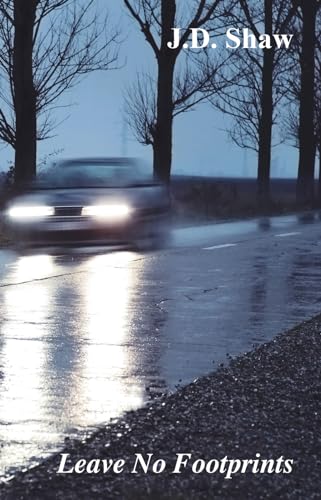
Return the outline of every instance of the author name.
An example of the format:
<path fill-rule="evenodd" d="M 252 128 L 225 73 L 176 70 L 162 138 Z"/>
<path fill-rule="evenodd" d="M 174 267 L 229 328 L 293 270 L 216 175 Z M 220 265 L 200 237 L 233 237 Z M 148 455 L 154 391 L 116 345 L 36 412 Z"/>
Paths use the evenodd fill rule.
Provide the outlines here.
<path fill-rule="evenodd" d="M 240 49 L 283 49 L 289 49 L 294 35 L 292 34 L 273 34 L 271 35 L 263 33 L 256 35 L 247 28 L 242 29 L 236 28 L 231 28 L 226 31 L 225 38 L 225 47 L 231 50 Z M 204 49 L 209 48 L 216 49 L 218 46 L 214 39 L 210 37 L 210 32 L 202 28 L 192 28 L 190 31 L 190 40 L 181 46 L 185 49 Z M 173 35 L 173 39 L 167 43 L 168 48 L 174 50 L 180 47 L 182 39 L 183 30 L 180 28 L 172 28 Z"/>

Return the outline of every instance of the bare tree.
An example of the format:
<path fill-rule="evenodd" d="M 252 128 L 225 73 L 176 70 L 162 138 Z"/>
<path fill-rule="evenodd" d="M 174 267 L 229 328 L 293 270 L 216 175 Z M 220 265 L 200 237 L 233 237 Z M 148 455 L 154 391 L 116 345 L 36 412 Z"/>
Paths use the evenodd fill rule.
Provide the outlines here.
<path fill-rule="evenodd" d="M 149 75 L 139 74 L 135 83 L 130 87 L 126 97 L 126 109 L 129 120 L 137 139 L 142 143 L 153 145 L 153 157 L 154 171 L 164 182 L 169 182 L 171 169 L 172 155 L 172 137 L 173 119 L 178 115 L 191 109 L 206 98 L 227 82 L 220 74 L 224 67 L 224 62 L 220 59 L 210 61 L 207 52 L 202 50 L 204 58 L 201 62 L 191 54 L 187 56 L 184 46 L 189 39 L 192 28 L 204 27 L 211 29 L 214 24 L 218 28 L 222 20 L 226 19 L 225 0 L 193 0 L 186 2 L 181 9 L 177 0 L 124 0 L 124 4 L 144 35 L 155 56 L 157 64 L 157 74 L 155 80 Z M 168 44 L 173 38 L 172 27 L 182 27 L 179 45 L 175 49 L 169 48 Z M 179 57 L 183 52 L 186 59 L 182 63 Z M 215 80 L 215 88 L 210 84 Z"/>
<path fill-rule="evenodd" d="M 287 50 L 278 49 L 272 35 L 276 33 L 281 34 L 287 33 L 290 23 L 296 11 L 296 6 L 292 4 L 290 0 L 264 0 L 264 2 L 257 2 L 253 0 L 239 0 L 239 8 L 234 10 L 232 20 L 240 27 L 249 28 L 255 37 L 257 45 L 260 41 L 260 26 L 264 27 L 264 33 L 271 37 L 271 48 L 267 47 L 260 50 L 238 50 L 237 58 L 233 58 L 230 70 L 234 75 L 235 85 L 227 91 L 223 91 L 217 99 L 212 100 L 213 104 L 224 112 L 233 117 L 235 123 L 229 133 L 232 139 L 239 147 L 252 149 L 258 153 L 258 169 L 257 178 L 258 200 L 262 207 L 268 206 L 270 202 L 270 181 L 271 149 L 273 142 L 272 130 L 278 119 L 278 108 L 286 92 L 285 79 L 286 68 L 285 63 Z"/>
<path fill-rule="evenodd" d="M 108 15 L 102 16 L 94 11 L 95 0 L 84 1 L 70 0 L 2 0 L 0 7 L 0 96 L 2 103 L 0 110 L 0 139 L 15 148 L 15 181 L 20 182 L 30 178 L 36 173 L 36 144 L 38 140 L 47 138 L 55 124 L 51 114 L 58 100 L 67 90 L 72 88 L 85 75 L 93 71 L 113 68 L 117 60 L 118 34 L 115 29 L 110 27 Z"/>
<path fill-rule="evenodd" d="M 125 107 L 126 119 L 133 132 L 134 135 L 138 142 L 145 145 L 153 145 L 156 122 L 156 101 L 155 82 L 151 76 L 147 74 L 142 74 L 138 73 L 136 76 L 136 80 L 128 87 L 125 96 Z"/>
<path fill-rule="evenodd" d="M 287 93 L 287 112 L 284 119 L 284 130 L 285 136 L 299 151 L 299 164 L 297 184 L 297 199 L 299 203 L 310 204 L 314 202 L 314 176 L 316 152 L 319 148 L 320 125 L 319 124 L 321 116 L 320 109 L 320 95 L 321 77 L 320 73 L 321 61 L 320 31 L 321 27 L 321 2 L 307 3 L 297 0 L 298 11 L 294 20 L 292 29 L 295 34 L 294 41 L 289 56 L 292 62 L 290 71 L 288 72 Z"/>
<path fill-rule="evenodd" d="M 299 114 L 300 92 L 301 67 L 302 57 L 302 20 L 300 10 L 298 9 L 291 23 L 291 31 L 294 35 L 290 50 L 288 52 L 288 58 L 286 62 L 286 82 L 285 86 L 287 90 L 285 97 L 285 111 L 282 115 L 281 120 L 281 136 L 283 142 L 287 142 L 299 150 Z"/>
<path fill-rule="evenodd" d="M 184 60 L 183 67 L 177 70 L 173 82 L 172 109 L 172 119 L 182 114 L 194 109 L 196 105 L 208 99 L 216 92 L 220 92 L 223 87 L 225 88 L 231 83 L 224 74 L 225 65 L 228 57 L 209 60 L 207 56 L 200 60 L 195 59 L 190 56 Z M 125 109 L 127 120 L 136 138 L 141 144 L 154 146 L 156 137 L 157 125 L 157 82 L 151 75 L 144 73 L 138 73 L 134 82 L 128 86 L 125 96 Z M 191 63 L 190 59 L 194 59 Z"/>

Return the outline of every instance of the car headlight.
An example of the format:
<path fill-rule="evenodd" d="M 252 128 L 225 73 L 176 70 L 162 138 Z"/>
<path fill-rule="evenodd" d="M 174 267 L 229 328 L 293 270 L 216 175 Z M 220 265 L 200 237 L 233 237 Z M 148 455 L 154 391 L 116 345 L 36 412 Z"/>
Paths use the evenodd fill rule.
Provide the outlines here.
<path fill-rule="evenodd" d="M 111 204 L 109 205 L 103 205 L 87 206 L 82 208 L 82 215 L 87 216 L 104 219 L 117 220 L 125 219 L 129 217 L 132 211 L 130 207 L 126 204 Z"/>
<path fill-rule="evenodd" d="M 38 218 L 54 215 L 54 208 L 49 206 L 13 206 L 7 210 L 7 215 L 11 218 L 15 219 Z"/>

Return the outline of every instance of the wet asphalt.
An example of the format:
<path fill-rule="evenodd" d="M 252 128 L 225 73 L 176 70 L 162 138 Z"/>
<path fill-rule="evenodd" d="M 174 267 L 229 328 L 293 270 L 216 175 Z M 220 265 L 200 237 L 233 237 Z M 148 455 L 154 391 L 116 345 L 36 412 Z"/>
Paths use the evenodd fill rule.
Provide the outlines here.
<path fill-rule="evenodd" d="M 130 409 L 138 408 L 149 399 L 162 393 L 170 392 L 217 367 L 227 356 L 242 353 L 320 312 L 321 299 L 321 222 L 318 214 L 302 214 L 298 216 L 270 218 L 173 230 L 171 247 L 146 254 L 130 251 L 87 251 L 49 255 L 44 252 L 37 255 L 19 256 L 9 249 L 0 252 L 0 442 L 1 475 L 8 474 L 17 468 L 35 463 L 47 454 L 61 448 L 65 438 L 77 436 Z"/>

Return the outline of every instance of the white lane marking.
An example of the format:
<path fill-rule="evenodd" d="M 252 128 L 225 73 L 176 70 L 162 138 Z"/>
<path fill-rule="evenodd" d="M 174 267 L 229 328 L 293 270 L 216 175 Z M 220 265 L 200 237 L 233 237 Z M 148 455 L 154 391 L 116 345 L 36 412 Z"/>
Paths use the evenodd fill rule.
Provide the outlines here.
<path fill-rule="evenodd" d="M 299 235 L 302 233 L 300 232 L 289 232 L 291 233 L 286 233 L 276 234 L 275 237 L 287 237 Z"/>
<path fill-rule="evenodd" d="M 220 249 L 224 248 L 233 247 L 237 245 L 238 244 L 231 243 L 229 244 L 225 244 L 217 245 L 209 247 L 206 247 L 202 249 L 204 250 L 209 250 Z"/>

